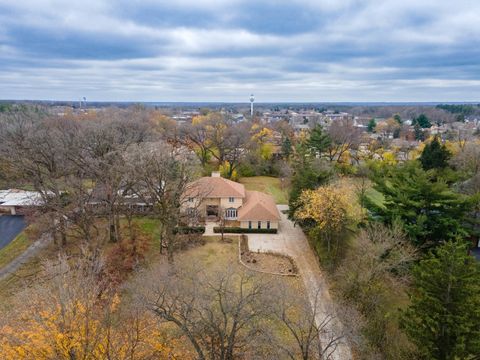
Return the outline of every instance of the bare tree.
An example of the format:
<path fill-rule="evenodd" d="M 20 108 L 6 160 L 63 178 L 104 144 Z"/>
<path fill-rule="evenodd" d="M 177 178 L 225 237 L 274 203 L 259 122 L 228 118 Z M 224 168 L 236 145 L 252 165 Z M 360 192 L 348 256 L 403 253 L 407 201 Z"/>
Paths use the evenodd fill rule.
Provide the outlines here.
<path fill-rule="evenodd" d="M 268 312 L 262 297 L 268 290 L 268 286 L 264 281 L 259 281 L 247 272 L 235 273 L 230 270 L 218 269 L 212 273 L 206 273 L 193 266 L 185 270 L 185 266 L 181 269 L 177 268 L 173 269 L 165 267 L 157 268 L 138 285 L 135 291 L 139 293 L 142 304 L 159 318 L 160 322 L 168 322 L 176 325 L 181 332 L 188 338 L 199 359 L 212 359 L 231 360 L 252 350 L 254 339 L 262 333 L 262 319 Z"/>
<path fill-rule="evenodd" d="M 64 179 L 73 172 L 66 160 L 66 155 L 69 151 L 67 139 L 71 133 L 71 124 L 66 120 L 24 117 L 11 119 L 3 123 L 0 132 L 0 141 L 2 145 L 0 149 L 4 159 L 8 159 L 9 164 L 20 176 L 31 184 L 41 197 L 42 211 L 51 214 L 53 219 L 52 226 L 55 235 L 58 231 L 60 235 L 62 244 L 66 245 L 66 229 L 67 225 L 65 216 Z"/>
<path fill-rule="evenodd" d="M 280 284 L 276 286 L 271 294 L 272 298 L 272 311 L 275 318 L 279 320 L 281 324 L 285 326 L 287 331 L 293 339 L 294 347 L 283 341 L 274 341 L 274 345 L 279 347 L 291 359 L 301 359 L 305 360 L 316 359 L 330 359 L 340 342 L 344 340 L 344 333 L 331 334 L 332 324 L 336 322 L 336 316 L 333 308 L 330 313 L 321 318 L 320 309 L 321 305 L 319 295 L 317 292 L 312 305 L 308 299 L 298 295 L 298 292 L 290 287 L 283 286 Z"/>
<path fill-rule="evenodd" d="M 80 157 L 75 158 L 78 167 L 86 169 L 88 177 L 94 181 L 96 187 L 95 192 L 97 206 L 102 207 L 109 223 L 109 240 L 116 243 L 120 238 L 120 206 L 122 191 L 126 179 L 126 172 L 124 158 L 125 153 L 131 145 L 144 142 L 147 138 L 147 129 L 144 123 L 137 123 L 132 119 L 123 119 L 124 114 L 120 112 L 111 112 L 102 116 L 110 116 L 88 124 L 82 134 L 82 146 L 83 150 Z"/>
<path fill-rule="evenodd" d="M 238 124 L 234 126 L 229 126 L 225 133 L 225 137 L 223 143 L 223 160 L 228 162 L 227 177 L 231 178 L 234 172 L 238 167 L 242 159 L 247 151 L 246 147 L 248 146 L 249 140 L 249 134 L 247 124 Z"/>
<path fill-rule="evenodd" d="M 352 120 L 339 120 L 333 122 L 329 128 L 328 133 L 331 139 L 331 143 L 327 149 L 327 157 L 332 163 L 333 161 L 340 162 L 342 161 L 342 155 L 351 149 L 357 147 L 361 139 L 361 131 L 355 127 Z"/>
<path fill-rule="evenodd" d="M 161 228 L 162 240 L 161 249 L 165 243 L 169 260 L 173 261 L 175 238 L 174 230 L 182 218 L 182 209 L 187 201 L 186 192 L 195 172 L 195 163 L 191 157 L 190 153 L 185 153 L 164 143 L 145 143 L 140 146 L 131 147 L 125 161 L 129 164 L 130 190 L 147 206 L 151 208 L 151 212 L 159 221 Z"/>
<path fill-rule="evenodd" d="M 202 166 L 205 166 L 208 162 L 212 147 L 213 147 L 213 143 L 210 138 L 209 129 L 209 120 L 203 121 L 198 121 L 191 124 L 187 124 L 180 129 L 180 138 L 183 145 L 187 146 L 192 149 L 197 156 Z"/>

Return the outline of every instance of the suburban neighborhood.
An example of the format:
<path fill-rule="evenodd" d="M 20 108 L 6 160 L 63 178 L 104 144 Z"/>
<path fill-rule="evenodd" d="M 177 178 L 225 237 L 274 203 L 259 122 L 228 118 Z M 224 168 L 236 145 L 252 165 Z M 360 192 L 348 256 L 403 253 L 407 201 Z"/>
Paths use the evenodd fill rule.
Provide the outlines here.
<path fill-rule="evenodd" d="M 118 1 L 0 0 L 0 299 L 0 360 L 480 360 L 480 80 L 479 76 L 480 2 L 465 1 L 340 0 L 250 1 L 244 0 Z"/>

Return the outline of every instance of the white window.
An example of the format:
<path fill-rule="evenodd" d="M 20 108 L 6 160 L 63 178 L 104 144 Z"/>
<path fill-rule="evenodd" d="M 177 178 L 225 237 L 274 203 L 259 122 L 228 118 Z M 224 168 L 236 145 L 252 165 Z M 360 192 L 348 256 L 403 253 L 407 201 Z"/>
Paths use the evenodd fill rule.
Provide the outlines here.
<path fill-rule="evenodd" d="M 267 221 L 267 229 L 270 229 L 270 221 Z"/>
<path fill-rule="evenodd" d="M 252 221 L 249 221 L 248 224 L 248 228 L 251 229 L 252 229 Z"/>
<path fill-rule="evenodd" d="M 258 221 L 258 229 L 261 229 L 261 221 Z"/>
<path fill-rule="evenodd" d="M 234 203 L 235 199 L 234 197 L 229 197 L 229 201 L 230 203 Z"/>
<path fill-rule="evenodd" d="M 227 210 L 226 208 L 225 217 L 228 219 L 233 219 L 237 218 L 237 209 L 233 208 L 228 208 Z"/>

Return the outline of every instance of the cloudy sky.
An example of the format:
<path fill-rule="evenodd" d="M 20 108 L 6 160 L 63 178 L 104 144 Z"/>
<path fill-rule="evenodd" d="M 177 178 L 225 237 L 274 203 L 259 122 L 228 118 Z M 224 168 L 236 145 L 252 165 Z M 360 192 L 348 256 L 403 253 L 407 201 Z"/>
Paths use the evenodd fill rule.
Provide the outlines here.
<path fill-rule="evenodd" d="M 85 96 L 90 100 L 135 101 L 244 101 L 252 91 L 260 101 L 480 101 L 480 0 L 234 0 L 230 1 L 212 0 L 0 0 L 0 99 L 46 99 L 73 100 Z"/>

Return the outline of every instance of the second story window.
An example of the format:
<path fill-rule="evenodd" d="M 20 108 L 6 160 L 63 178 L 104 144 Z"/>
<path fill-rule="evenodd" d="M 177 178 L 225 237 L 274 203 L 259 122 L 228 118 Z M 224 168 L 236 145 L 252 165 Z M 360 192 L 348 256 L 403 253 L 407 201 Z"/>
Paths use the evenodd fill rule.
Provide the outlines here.
<path fill-rule="evenodd" d="M 229 201 L 230 203 L 234 203 L 235 199 L 234 197 L 229 197 Z"/>
<path fill-rule="evenodd" d="M 193 197 L 189 197 L 188 200 L 188 202 L 193 202 L 194 201 Z"/>

